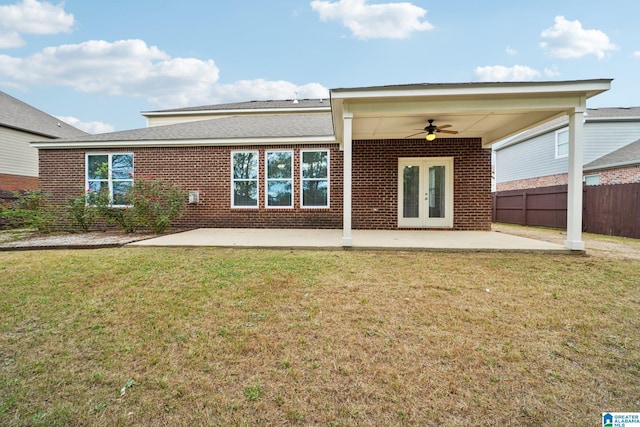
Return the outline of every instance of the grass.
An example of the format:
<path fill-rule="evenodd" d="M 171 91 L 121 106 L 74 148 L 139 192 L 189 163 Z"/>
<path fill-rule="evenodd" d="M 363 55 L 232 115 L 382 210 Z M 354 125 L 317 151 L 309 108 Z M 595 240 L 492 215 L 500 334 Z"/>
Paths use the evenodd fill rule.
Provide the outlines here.
<path fill-rule="evenodd" d="M 256 425 L 532 425 L 598 425 L 602 411 L 637 411 L 640 406 L 640 262 L 590 257 L 524 254 L 292 251 L 162 248 L 136 248 L 75 251 L 0 252 L 0 426 Z"/>

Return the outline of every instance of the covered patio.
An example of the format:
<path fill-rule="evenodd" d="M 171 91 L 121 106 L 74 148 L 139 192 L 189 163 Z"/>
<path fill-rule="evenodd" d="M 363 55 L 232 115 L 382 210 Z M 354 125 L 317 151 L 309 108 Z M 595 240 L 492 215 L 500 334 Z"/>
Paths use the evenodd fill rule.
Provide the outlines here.
<path fill-rule="evenodd" d="M 344 247 L 342 240 L 342 230 L 322 229 L 242 229 L 220 228 L 201 228 L 135 242 L 127 246 L 180 247 L 264 248 L 276 249 L 340 250 L 344 249 L 359 250 L 455 251 L 484 252 L 530 252 L 553 253 L 576 253 L 558 244 L 497 232 L 467 231 L 356 230 L 352 231 L 352 246 Z"/>
<path fill-rule="evenodd" d="M 585 247 L 582 238 L 582 189 L 583 123 L 587 99 L 610 89 L 610 79 L 572 81 L 405 85 L 362 88 L 335 89 L 331 90 L 331 100 L 334 130 L 344 156 L 343 181 L 343 221 L 342 246 L 369 245 L 368 233 L 361 234 L 357 229 L 368 228 L 356 225 L 354 196 L 358 194 L 359 181 L 354 178 L 357 141 L 382 140 L 391 145 L 397 145 L 416 135 L 426 123 L 427 143 L 453 148 L 458 140 L 479 139 L 482 149 L 489 150 L 494 144 L 547 121 L 565 115 L 569 117 L 567 224 L 567 238 L 563 245 L 567 250 L 584 251 Z M 491 220 L 482 209 L 472 215 L 476 224 L 472 226 L 463 223 L 461 212 L 469 212 L 472 207 L 459 205 L 472 199 L 471 206 L 481 206 L 484 200 L 476 198 L 478 194 L 489 195 L 488 175 L 489 168 L 481 169 L 484 159 L 475 159 L 476 164 L 464 168 L 468 182 L 483 182 L 483 189 L 468 193 L 456 199 L 450 194 L 456 190 L 451 186 L 442 191 L 451 198 L 444 202 L 439 214 L 432 216 L 426 205 L 433 202 L 433 196 L 421 186 L 418 191 L 410 192 L 398 183 L 398 200 L 406 194 L 413 200 L 420 200 L 417 214 L 398 211 L 398 228 L 448 229 L 452 230 L 487 229 Z M 455 159 L 448 165 L 430 165 L 431 158 L 398 158 L 403 171 L 440 167 L 446 171 L 457 167 L 454 163 L 461 157 L 445 153 Z M 432 243 L 452 234 L 418 232 L 419 242 L 411 244 L 404 234 L 395 234 L 401 247 L 423 246 L 442 247 L 442 243 Z M 483 246 L 487 248 L 500 248 L 495 236 L 485 235 L 485 244 L 473 243 L 472 235 L 456 235 L 455 243 L 463 248 Z M 443 143 L 435 141 L 437 132 L 454 134 L 454 138 L 442 137 Z M 474 170 L 482 170 L 485 175 L 481 177 L 472 175 Z M 444 130 L 439 130 L 437 124 L 442 124 Z M 459 170 L 453 172 L 454 179 Z M 442 218 L 441 222 L 433 221 Z"/>

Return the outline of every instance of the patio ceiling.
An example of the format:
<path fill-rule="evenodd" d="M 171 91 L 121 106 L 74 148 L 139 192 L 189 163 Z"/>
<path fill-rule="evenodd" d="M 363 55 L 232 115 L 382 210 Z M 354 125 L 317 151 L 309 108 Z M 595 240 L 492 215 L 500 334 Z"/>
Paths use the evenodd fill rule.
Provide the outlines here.
<path fill-rule="evenodd" d="M 352 115 L 352 139 L 403 139 L 422 130 L 432 118 L 435 125 L 451 124 L 449 129 L 458 131 L 457 135 L 438 134 L 438 138 L 481 138 L 484 147 L 488 147 L 503 139 L 572 111 L 585 110 L 587 99 L 609 89 L 611 79 L 550 82 L 431 84 L 335 89 L 331 91 L 333 119 L 337 140 L 343 142 L 343 117 Z M 424 138 L 422 134 L 412 138 Z"/>

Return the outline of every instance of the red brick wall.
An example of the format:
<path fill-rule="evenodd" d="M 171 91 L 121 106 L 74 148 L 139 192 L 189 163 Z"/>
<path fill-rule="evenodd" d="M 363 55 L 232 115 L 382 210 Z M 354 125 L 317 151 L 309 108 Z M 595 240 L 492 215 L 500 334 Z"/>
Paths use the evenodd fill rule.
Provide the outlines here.
<path fill-rule="evenodd" d="M 602 170 L 594 173 L 599 175 L 600 185 L 605 185 L 629 183 L 636 183 L 640 182 L 640 165 L 636 165 L 632 166 L 618 168 Z M 585 175 L 592 175 L 592 172 L 585 172 Z"/>
<path fill-rule="evenodd" d="M 195 147 L 114 149 L 110 150 L 40 150 L 40 181 L 42 190 L 51 195 L 54 202 L 65 205 L 69 198 L 79 196 L 84 190 L 85 168 L 85 153 L 90 152 L 134 152 L 134 173 L 154 176 L 171 181 L 186 190 L 200 190 L 200 204 L 188 205 L 186 214 L 175 225 L 179 227 L 342 228 L 343 154 L 336 144 L 328 146 L 286 145 L 274 147 Z M 397 173 L 399 157 L 454 157 L 454 230 L 489 230 L 491 225 L 491 163 L 490 150 L 482 149 L 479 139 L 460 139 L 452 140 L 438 139 L 435 143 L 427 144 L 422 140 L 354 141 L 353 166 L 353 229 L 397 229 Z M 328 148 L 330 152 L 330 209 L 300 209 L 300 149 Z M 294 149 L 294 208 L 283 209 L 265 208 L 264 203 L 264 152 L 273 149 Z M 257 209 L 231 208 L 231 151 L 259 151 L 259 167 L 260 171 L 259 190 L 260 203 Z"/>
<path fill-rule="evenodd" d="M 517 180 L 498 183 L 496 185 L 496 191 L 502 191 L 519 190 L 533 188 L 546 187 L 560 185 L 567 185 L 568 181 L 568 174 L 557 174 L 555 175 L 551 175 L 527 179 Z"/>
<path fill-rule="evenodd" d="M 37 190 L 39 181 L 37 177 L 24 176 L 20 175 L 2 174 L 0 172 L 0 190 L 14 191 L 27 190 Z"/>
<path fill-rule="evenodd" d="M 510 181 L 496 184 L 496 190 L 501 191 L 520 190 L 534 188 L 547 187 L 559 185 L 568 185 L 568 174 L 557 174 L 534 178 Z M 599 175 L 600 185 L 605 185 L 629 183 L 633 183 L 640 182 L 640 165 L 624 167 L 600 170 L 601 171 L 588 171 L 584 172 L 583 176 L 594 175 Z"/>
<path fill-rule="evenodd" d="M 435 142 L 427 143 L 423 140 L 358 140 L 353 143 L 353 213 L 352 221 L 354 229 L 396 229 L 398 210 L 398 161 L 399 157 L 454 157 L 454 230 L 491 230 L 491 150 L 482 148 L 480 139 L 449 139 L 439 138 Z"/>
<path fill-rule="evenodd" d="M 337 144 L 329 146 L 305 146 L 233 147 L 190 147 L 115 149 L 109 150 L 40 150 L 41 189 L 53 196 L 52 200 L 59 204 L 65 204 L 68 199 L 80 195 L 84 191 L 85 157 L 86 152 L 134 152 L 134 170 L 136 175 L 148 175 L 175 183 L 185 190 L 199 190 L 200 204 L 188 204 L 186 213 L 175 225 L 179 227 L 206 227 L 221 228 L 225 227 L 280 228 L 342 228 L 342 153 Z M 309 209 L 300 207 L 300 149 L 327 148 L 330 152 L 330 208 Z M 293 208 L 266 208 L 264 203 L 265 185 L 265 150 L 285 149 L 294 151 L 294 169 Z M 231 208 L 231 151 L 259 151 L 259 208 Z"/>

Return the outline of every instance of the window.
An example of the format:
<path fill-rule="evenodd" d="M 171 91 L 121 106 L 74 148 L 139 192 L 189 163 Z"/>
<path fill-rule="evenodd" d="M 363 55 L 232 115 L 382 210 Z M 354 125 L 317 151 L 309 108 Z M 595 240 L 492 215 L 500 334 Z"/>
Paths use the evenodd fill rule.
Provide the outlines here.
<path fill-rule="evenodd" d="M 118 154 L 87 154 L 86 159 L 86 191 L 89 193 L 97 193 L 103 191 L 108 192 L 110 201 L 113 206 L 124 206 L 128 205 L 126 198 L 127 192 L 133 187 L 133 154 L 129 153 Z"/>
<path fill-rule="evenodd" d="M 329 154 L 327 150 L 315 150 L 313 151 L 301 151 L 301 206 L 308 208 L 329 207 Z"/>
<path fill-rule="evenodd" d="M 249 152 L 232 152 L 232 207 L 258 207 L 258 151 L 251 151 Z"/>
<path fill-rule="evenodd" d="M 591 174 L 593 175 L 588 175 L 584 176 L 584 179 L 585 185 L 590 186 L 596 186 L 600 184 L 599 179 L 599 174 Z"/>
<path fill-rule="evenodd" d="M 292 192 L 293 184 L 293 176 L 292 174 L 293 166 L 292 162 L 294 154 L 290 151 L 268 151 L 266 154 L 266 207 L 293 207 L 293 201 Z"/>
<path fill-rule="evenodd" d="M 555 136 L 556 138 L 555 143 L 556 153 L 555 157 L 560 158 L 567 157 L 569 152 L 569 133 L 567 129 L 561 130 L 556 132 Z"/>

